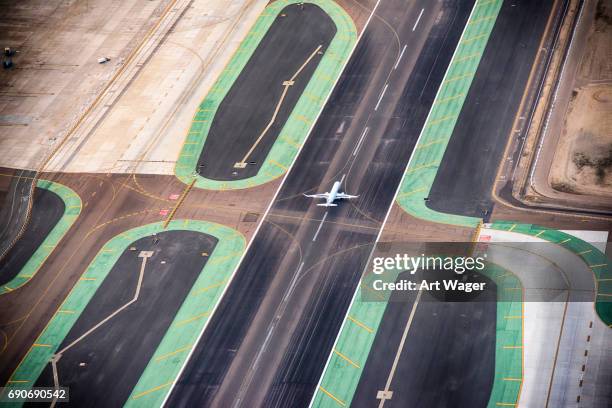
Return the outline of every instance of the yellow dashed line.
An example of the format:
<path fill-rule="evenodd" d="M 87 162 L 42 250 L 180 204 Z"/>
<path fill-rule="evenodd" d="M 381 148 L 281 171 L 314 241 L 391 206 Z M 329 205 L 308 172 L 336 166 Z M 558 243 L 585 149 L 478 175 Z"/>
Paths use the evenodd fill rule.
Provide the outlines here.
<path fill-rule="evenodd" d="M 412 169 L 410 169 L 405 173 L 410 173 L 426 168 L 432 167 L 436 167 L 438 166 L 438 162 L 432 162 L 430 163 L 418 166 Z"/>
<path fill-rule="evenodd" d="M 319 389 L 332 399 L 340 405 L 343 406 L 347 405 L 345 403 L 345 402 L 339 399 L 332 394 L 321 386 L 319 386 Z"/>
<path fill-rule="evenodd" d="M 448 139 L 442 138 L 444 139 L 439 139 L 425 144 L 421 145 L 416 148 L 416 150 L 424 148 L 437 144 L 442 143 Z"/>
<path fill-rule="evenodd" d="M 468 24 L 469 25 L 479 23 L 483 21 L 489 20 L 497 17 L 497 15 L 492 15 L 490 16 L 482 17 L 478 19 L 470 21 Z"/>
<path fill-rule="evenodd" d="M 177 322 L 176 326 L 181 326 L 204 317 L 208 316 L 210 312 L 209 313 L 208 311 L 192 317 L 179 322 Z"/>
<path fill-rule="evenodd" d="M 503 378 L 503 381 L 516 381 L 518 382 L 522 381 L 522 378 Z"/>
<path fill-rule="evenodd" d="M 546 230 L 542 230 L 538 232 L 535 236 L 535 237 L 539 237 L 546 232 Z"/>
<path fill-rule="evenodd" d="M 578 255 L 582 255 L 592 252 L 592 250 L 590 249 L 588 250 L 586 250 L 578 253 Z"/>
<path fill-rule="evenodd" d="M 370 328 L 361 322 L 354 318 L 349 315 L 347 318 L 348 319 L 359 326 L 364 329 L 370 333 L 373 333 L 373 329 Z"/>
<path fill-rule="evenodd" d="M 166 387 L 172 384 L 172 382 L 170 382 L 154 387 L 148 390 L 138 394 L 131 398 L 133 399 L 137 399 L 148 394 L 156 391 Z"/>
<path fill-rule="evenodd" d="M 468 73 L 456 76 L 449 79 L 445 80 L 444 84 L 448 84 L 448 83 L 463 79 L 464 78 L 466 78 L 470 76 L 473 76 L 474 74 L 475 73 L 471 72 L 469 73 Z"/>
<path fill-rule="evenodd" d="M 58 310 L 58 313 L 69 314 L 73 314 L 76 312 L 72 310 Z"/>
<path fill-rule="evenodd" d="M 480 53 L 475 53 L 473 54 L 472 54 L 459 58 L 455 60 L 454 61 L 455 64 L 461 62 L 478 57 L 479 55 L 480 57 Z"/>
<path fill-rule="evenodd" d="M 35 343 L 31 346 L 36 347 L 52 347 L 50 346 L 52 345 L 48 344 Z"/>
<path fill-rule="evenodd" d="M 426 187 L 422 187 L 422 188 L 417 189 L 407 192 L 406 192 L 399 194 L 397 198 L 406 197 L 413 194 L 426 190 Z"/>
<path fill-rule="evenodd" d="M 277 162 L 274 160 L 270 159 L 269 162 L 285 171 L 287 171 L 287 168 L 281 164 Z"/>
<path fill-rule="evenodd" d="M 503 318 L 508 319 L 521 319 L 524 317 L 521 315 L 517 315 L 519 316 L 506 316 Z"/>
<path fill-rule="evenodd" d="M 217 283 L 197 290 L 194 294 L 195 295 L 202 293 L 214 288 L 221 286 L 227 282 L 227 280 L 223 280 L 223 281 Z"/>
<path fill-rule="evenodd" d="M 489 35 L 489 33 L 484 33 L 486 34 L 481 34 L 477 36 L 467 39 L 462 41 L 461 44 L 466 44 L 477 40 L 485 37 Z"/>
<path fill-rule="evenodd" d="M 182 347 L 176 350 L 166 354 L 160 356 L 156 358 L 155 357 L 155 361 L 160 361 L 165 359 L 174 355 L 190 349 L 192 346 L 192 344 L 189 344 L 189 345 Z"/>
<path fill-rule="evenodd" d="M 603 264 L 589 265 L 590 268 L 597 268 L 605 266 L 607 266 L 607 263 L 601 263 Z"/>
<path fill-rule="evenodd" d="M 559 243 L 559 244 L 563 244 L 568 242 L 571 241 L 571 238 L 568 238 L 560 242 Z"/>
<path fill-rule="evenodd" d="M 449 120 L 455 117 L 455 115 L 448 115 L 439 119 L 434 120 L 428 123 L 427 126 L 432 126 Z"/>
<path fill-rule="evenodd" d="M 449 101 L 457 99 L 465 95 L 465 93 L 461 93 L 450 97 L 444 98 L 437 101 L 436 100 L 436 104 L 444 103 Z"/>
<path fill-rule="evenodd" d="M 346 356 L 334 348 L 333 351 L 344 360 L 356 368 L 360 368 L 360 366 L 358 365 Z"/>
<path fill-rule="evenodd" d="M 514 346 L 506 345 L 508 346 L 503 346 L 503 349 L 522 349 L 523 347 L 522 345 L 518 346 Z"/>
<path fill-rule="evenodd" d="M 509 230 L 507 231 L 512 232 L 517 226 L 517 224 L 513 224 Z"/>

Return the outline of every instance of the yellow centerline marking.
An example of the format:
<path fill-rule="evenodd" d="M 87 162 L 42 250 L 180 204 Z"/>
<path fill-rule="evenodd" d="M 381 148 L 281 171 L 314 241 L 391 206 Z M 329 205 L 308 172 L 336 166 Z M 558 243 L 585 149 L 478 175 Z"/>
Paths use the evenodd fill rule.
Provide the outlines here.
<path fill-rule="evenodd" d="M 31 346 L 36 347 L 51 347 L 51 345 L 49 344 L 35 343 Z"/>
<path fill-rule="evenodd" d="M 568 238 L 560 242 L 559 243 L 559 244 L 563 244 L 568 242 L 571 241 L 571 238 Z"/>
<path fill-rule="evenodd" d="M 508 345 L 507 346 L 503 346 L 503 349 L 522 349 L 523 347 L 522 345 L 518 346 L 514 346 Z"/>
<path fill-rule="evenodd" d="M 535 237 L 539 237 L 546 232 L 546 230 L 542 230 L 538 232 L 535 236 Z"/>
<path fill-rule="evenodd" d="M 592 250 L 590 249 L 588 250 L 586 250 L 578 253 L 578 255 L 582 255 L 592 252 Z"/>
<path fill-rule="evenodd" d="M 522 381 L 522 378 L 503 378 L 504 381 L 518 381 L 516 382 Z"/>

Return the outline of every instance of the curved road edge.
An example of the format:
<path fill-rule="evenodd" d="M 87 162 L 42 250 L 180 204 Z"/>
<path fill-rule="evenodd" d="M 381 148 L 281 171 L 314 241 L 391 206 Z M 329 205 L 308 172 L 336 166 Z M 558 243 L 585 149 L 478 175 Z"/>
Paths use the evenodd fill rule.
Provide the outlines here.
<path fill-rule="evenodd" d="M 218 181 L 202 177 L 196 173 L 197 161 L 203 147 L 213 119 L 219 106 L 279 13 L 288 5 L 303 2 L 299 0 L 278 0 L 266 7 L 253 26 L 216 82 L 195 113 L 192 124 L 175 167 L 175 176 L 188 185 L 194 177 L 196 180 L 195 187 L 216 190 L 228 190 L 249 188 L 269 182 L 285 174 L 299 151 L 333 89 L 335 84 L 351 54 L 357 41 L 357 31 L 351 17 L 337 4 L 329 0 L 312 0 L 306 1 L 322 8 L 334 22 L 337 28 L 337 32 L 308 84 L 289 117 L 257 175 L 246 179 L 231 181 Z"/>
<path fill-rule="evenodd" d="M 194 345 L 200 331 L 211 316 L 207 311 L 212 310 L 227 284 L 230 272 L 234 269 L 246 246 L 246 239 L 239 231 L 216 223 L 184 219 L 171 221 L 164 230 L 164 222 L 149 224 L 131 229 L 114 237 L 103 246 L 85 270 L 77 283 L 55 313 L 11 376 L 7 383 L 6 387 L 17 388 L 30 387 L 37 379 L 104 280 L 119 257 L 135 240 L 160 232 L 171 230 L 186 230 L 195 231 L 217 237 L 218 243 L 189 293 L 132 392 L 125 406 L 160 406 L 170 385 L 177 375 L 190 349 L 186 344 Z M 189 324 L 176 324 L 187 320 Z M 170 355 L 174 358 L 159 358 Z M 72 313 L 61 313 L 68 309 Z"/>
<path fill-rule="evenodd" d="M 39 179 L 36 186 L 54 193 L 60 197 L 64 203 L 64 213 L 60 219 L 16 276 L 8 282 L 0 287 L 0 295 L 10 292 L 26 284 L 36 273 L 63 238 L 79 216 L 82 209 L 82 201 L 78 194 L 68 187 L 62 184 L 48 180 Z"/>

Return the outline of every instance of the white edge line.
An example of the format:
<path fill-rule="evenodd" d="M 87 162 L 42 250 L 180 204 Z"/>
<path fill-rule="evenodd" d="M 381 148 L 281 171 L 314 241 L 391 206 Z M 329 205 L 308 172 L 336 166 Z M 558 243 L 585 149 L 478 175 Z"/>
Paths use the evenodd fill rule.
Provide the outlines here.
<path fill-rule="evenodd" d="M 217 308 L 223 299 L 237 272 L 252 243 L 255 239 L 260 228 L 264 220 L 268 214 L 275 200 L 283 186 L 291 170 L 298 159 L 303 148 L 310 136 L 321 114 L 327 105 L 332 94 L 343 75 L 345 70 L 355 51 L 373 16 L 381 1 L 382 0 L 378 0 L 363 28 L 359 34 L 351 51 L 344 62 L 339 74 L 329 92 L 316 117 L 312 122 L 311 126 L 293 161 L 285 173 L 281 182 L 267 208 L 259 222 L 238 263 L 210 314 L 181 368 L 173 380 L 160 406 L 161 407 L 165 406 L 177 382 L 191 358 L 193 353 L 197 347 L 208 325 L 215 313 Z"/>
<path fill-rule="evenodd" d="M 374 109 L 374 111 L 377 111 L 382 100 L 388 88 L 389 83 L 386 83 L 381 94 L 380 95 L 377 103 Z"/>
<path fill-rule="evenodd" d="M 423 8 L 420 13 L 413 27 L 412 31 L 414 32 L 416 29 L 424 12 L 425 9 Z"/>
<path fill-rule="evenodd" d="M 467 20 L 452 57 L 451 58 L 444 76 L 437 91 L 431 107 L 418 138 L 408 163 L 407 164 L 399 184 L 397 188 L 393 199 L 388 209 L 380 229 L 373 247 L 368 258 L 368 263 L 381 236 L 389 216 L 407 173 L 406 173 L 414 156 L 417 147 L 424 132 L 425 127 L 434 108 L 435 103 L 444 84 L 447 75 L 457 53 L 466 30 L 475 10 L 479 3 L 479 1 L 477 0 L 474 5 L 470 14 Z M 341 327 L 336 336 L 336 338 L 327 359 L 325 367 L 320 377 L 308 408 L 312 408 L 312 406 L 320 388 L 323 379 L 328 367 L 335 348 L 346 323 L 347 318 L 355 300 L 362 279 L 360 279 L 347 310 Z"/>

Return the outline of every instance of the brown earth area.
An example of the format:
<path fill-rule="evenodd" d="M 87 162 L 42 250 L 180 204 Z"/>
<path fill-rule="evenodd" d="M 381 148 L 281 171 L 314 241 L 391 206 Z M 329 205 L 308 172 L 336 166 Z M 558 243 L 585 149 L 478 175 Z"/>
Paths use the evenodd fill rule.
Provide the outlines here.
<path fill-rule="evenodd" d="M 612 0 L 600 0 L 597 5 L 593 23 L 576 77 L 566 118 L 549 176 L 549 181 L 554 189 L 569 193 L 612 197 Z"/>

